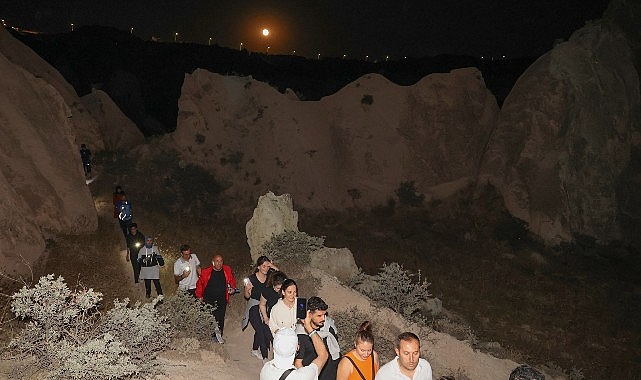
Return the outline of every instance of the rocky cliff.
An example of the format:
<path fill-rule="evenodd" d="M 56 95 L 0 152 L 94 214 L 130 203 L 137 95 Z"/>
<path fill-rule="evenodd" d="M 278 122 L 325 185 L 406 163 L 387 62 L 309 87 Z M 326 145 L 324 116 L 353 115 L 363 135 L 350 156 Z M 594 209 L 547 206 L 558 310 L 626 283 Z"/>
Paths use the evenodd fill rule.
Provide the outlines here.
<path fill-rule="evenodd" d="M 177 127 L 172 137 L 186 161 L 201 164 L 233 184 L 230 192 L 255 199 L 268 190 L 291 193 L 301 207 L 342 209 L 351 206 L 367 207 L 385 202 L 402 183 L 413 182 L 416 190 L 430 198 L 449 194 L 469 182 L 490 182 L 500 190 L 511 213 L 526 222 L 531 230 L 552 245 L 585 234 L 605 243 L 623 238 L 622 216 L 630 226 L 640 223 L 639 197 L 629 195 L 640 175 L 639 163 L 633 160 L 641 142 L 641 108 L 636 34 L 620 26 L 623 15 L 639 13 L 621 11 L 638 7 L 623 1 L 614 1 L 609 10 L 614 16 L 590 23 L 536 61 L 520 78 L 500 110 L 477 69 L 457 69 L 447 74 L 431 74 L 412 86 L 398 86 L 373 73 L 362 77 L 337 92 L 318 101 L 300 102 L 292 92 L 284 94 L 250 77 L 225 77 L 202 70 L 186 75 L 181 94 Z M 627 16 L 625 25 L 634 23 Z"/>
<path fill-rule="evenodd" d="M 473 177 L 478 173 L 484 149 L 497 120 L 498 107 L 492 94 L 488 91 L 478 70 L 470 68 L 452 71 L 448 74 L 432 74 L 412 86 L 398 86 L 375 74 L 367 75 L 350 84 L 335 94 L 316 101 L 300 102 L 292 92 L 282 94 L 266 84 L 247 77 L 227 77 L 201 70 L 186 75 L 180 100 L 177 130 L 172 137 L 186 161 L 203 165 L 232 183 L 231 192 L 256 197 L 270 190 L 291 193 L 300 206 L 316 208 L 342 208 L 352 206 L 368 206 L 384 203 L 404 181 L 414 181 L 419 192 L 429 193 L 429 187 Z"/>
<path fill-rule="evenodd" d="M 14 38 L 4 29 L 0 29 L 0 160 L 0 196 L 3 211 L 0 215 L 0 251 L 1 269 L 8 272 L 27 269 L 20 264 L 20 255 L 28 262 L 33 262 L 45 252 L 45 240 L 58 234 L 80 233 L 95 230 L 97 226 L 97 213 L 83 174 L 79 151 L 80 143 L 86 143 L 94 152 L 104 149 L 103 135 L 95 118 L 114 120 L 119 120 L 118 113 L 109 107 L 109 101 L 104 99 L 98 104 L 95 99 L 81 100 L 60 74 L 32 51 Z M 132 134 L 142 140 L 140 133 L 131 124 Z M 113 137 L 109 142 L 122 142 Z"/>
<path fill-rule="evenodd" d="M 508 96 L 501 110 L 497 127 L 490 142 L 483 168 L 503 194 L 506 206 L 511 213 L 528 223 L 531 230 L 550 242 L 566 241 L 577 235 L 590 236 L 605 242 L 621 238 L 621 194 L 617 194 L 617 188 L 624 179 L 623 172 L 630 166 L 633 149 L 639 149 L 641 126 L 641 108 L 639 80 L 634 63 L 634 54 L 629 41 L 616 24 L 603 20 L 587 24 L 569 39 L 538 59 L 520 78 Z M 640 168 L 629 168 L 638 175 Z"/>

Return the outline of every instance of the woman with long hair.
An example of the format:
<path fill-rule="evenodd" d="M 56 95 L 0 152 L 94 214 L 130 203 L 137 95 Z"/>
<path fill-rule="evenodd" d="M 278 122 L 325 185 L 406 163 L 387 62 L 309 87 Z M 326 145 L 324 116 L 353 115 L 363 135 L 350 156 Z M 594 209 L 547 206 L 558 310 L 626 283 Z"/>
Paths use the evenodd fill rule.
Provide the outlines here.
<path fill-rule="evenodd" d="M 271 260 L 265 256 L 260 256 L 257 260 L 254 273 L 244 280 L 244 296 L 248 301 L 246 315 L 243 321 L 243 330 L 249 322 L 255 330 L 251 354 L 256 357 L 265 361 L 268 357 L 269 345 L 273 338 L 269 329 L 263 322 L 260 313 L 259 305 L 261 295 L 265 289 L 268 276 L 270 272 L 279 270 L 272 264 Z"/>
<path fill-rule="evenodd" d="M 373 350 L 374 342 L 374 337 L 372 331 L 372 324 L 368 321 L 364 321 L 360 326 L 354 338 L 354 348 L 343 356 L 338 366 L 336 380 L 373 380 L 380 366 L 379 357 L 376 351 Z"/>

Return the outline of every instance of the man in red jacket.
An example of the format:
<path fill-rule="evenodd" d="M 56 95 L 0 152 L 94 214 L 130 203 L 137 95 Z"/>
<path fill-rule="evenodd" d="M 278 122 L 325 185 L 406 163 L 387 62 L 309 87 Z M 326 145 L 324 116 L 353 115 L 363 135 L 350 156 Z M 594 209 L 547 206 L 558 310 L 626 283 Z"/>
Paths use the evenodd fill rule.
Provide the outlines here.
<path fill-rule="evenodd" d="M 212 258 L 212 266 L 202 269 L 201 274 L 196 285 L 196 297 L 202 301 L 215 307 L 213 314 L 219 326 L 219 331 L 214 338 L 220 344 L 224 344 L 223 334 L 225 314 L 227 305 L 231 296 L 237 287 L 235 278 L 230 267 L 223 264 L 223 258 L 219 253 Z"/>

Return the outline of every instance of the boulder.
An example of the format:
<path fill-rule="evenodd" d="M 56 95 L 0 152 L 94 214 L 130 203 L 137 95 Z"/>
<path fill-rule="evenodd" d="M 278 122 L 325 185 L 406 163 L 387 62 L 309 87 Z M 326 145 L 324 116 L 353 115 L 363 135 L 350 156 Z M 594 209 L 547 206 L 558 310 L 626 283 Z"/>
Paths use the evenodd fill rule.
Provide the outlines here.
<path fill-rule="evenodd" d="M 285 194 L 278 196 L 271 192 L 269 192 L 259 198 L 257 206 L 254 210 L 252 217 L 246 224 L 246 228 L 247 242 L 250 248 L 250 254 L 254 263 L 262 254 L 262 247 L 265 242 L 271 240 L 272 236 L 277 235 L 285 231 L 290 231 L 299 232 L 298 227 L 298 213 L 293 210 L 293 204 L 291 195 Z"/>
<path fill-rule="evenodd" d="M 345 283 L 358 273 L 360 272 L 356 264 L 353 255 L 348 248 L 332 248 L 324 247 L 311 254 L 311 259 L 310 266 L 323 271 L 326 273 L 335 277 L 342 282 Z"/>

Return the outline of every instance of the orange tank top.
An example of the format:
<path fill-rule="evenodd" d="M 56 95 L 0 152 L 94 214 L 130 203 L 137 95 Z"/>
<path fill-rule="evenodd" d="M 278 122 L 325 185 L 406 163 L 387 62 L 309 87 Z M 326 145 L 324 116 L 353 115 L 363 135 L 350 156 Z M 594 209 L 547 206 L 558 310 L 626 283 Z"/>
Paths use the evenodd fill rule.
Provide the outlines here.
<path fill-rule="evenodd" d="M 352 350 L 346 354 L 344 356 L 352 360 L 351 364 L 354 366 L 353 370 L 347 380 L 363 380 L 358 371 L 359 370 L 363 375 L 365 380 L 374 380 L 375 375 L 379 367 L 374 363 L 374 353 L 372 353 L 367 359 L 363 361 L 356 357 Z"/>

